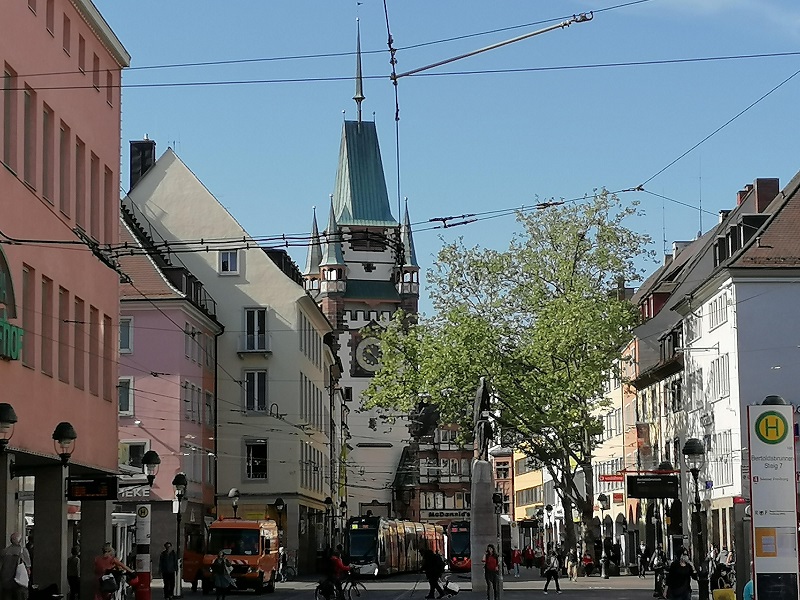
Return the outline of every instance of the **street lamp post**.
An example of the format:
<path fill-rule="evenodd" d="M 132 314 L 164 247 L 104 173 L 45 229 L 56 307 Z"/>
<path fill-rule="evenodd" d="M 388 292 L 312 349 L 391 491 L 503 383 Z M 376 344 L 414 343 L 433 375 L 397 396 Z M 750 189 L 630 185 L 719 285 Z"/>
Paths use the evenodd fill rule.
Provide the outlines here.
<path fill-rule="evenodd" d="M 285 503 L 281 497 L 277 497 L 274 503 L 274 507 L 276 511 L 278 519 L 277 527 L 278 529 L 278 536 L 279 546 L 284 546 L 283 537 L 282 518 L 282 514 L 285 507 Z"/>
<path fill-rule="evenodd" d="M 604 511 L 610 509 L 610 504 L 608 496 L 602 492 L 597 498 L 598 503 L 601 511 L 601 525 L 600 529 L 601 539 L 601 577 L 606 579 L 609 578 L 609 557 L 606 551 L 605 536 L 604 527 L 605 529 L 604 515 Z"/>
<path fill-rule="evenodd" d="M 553 521 L 552 519 L 553 507 L 550 503 L 545 506 L 545 510 L 547 517 L 547 526 L 546 535 L 545 554 L 549 549 L 549 545 L 553 540 Z"/>
<path fill-rule="evenodd" d="M 666 517 L 666 500 L 662 498 L 660 503 L 661 507 L 660 515 L 658 518 L 658 527 L 656 530 L 656 541 L 658 544 L 658 535 L 661 534 L 661 542 L 665 550 L 669 552 L 668 556 L 671 556 L 671 549 L 672 545 L 667 526 L 666 531 L 664 526 L 667 520 Z M 672 473 L 674 470 L 672 463 L 668 461 L 663 461 L 657 466 L 657 471 L 661 473 Z"/>
<path fill-rule="evenodd" d="M 177 571 L 175 581 L 175 598 L 182 598 L 182 538 L 183 538 L 181 525 L 182 521 L 182 506 L 188 483 L 187 477 L 183 472 L 179 472 L 175 476 L 172 482 L 175 492 L 177 500 L 176 521 L 176 541 Z"/>
<path fill-rule="evenodd" d="M 238 518 L 238 506 L 240 495 L 240 491 L 236 488 L 231 488 L 228 493 L 228 497 L 231 499 L 231 503 L 234 515 L 234 518 Z"/>
<path fill-rule="evenodd" d="M 692 522 L 696 543 L 695 559 L 698 565 L 698 600 L 708 600 L 708 574 L 705 563 L 705 545 L 702 527 L 701 506 L 699 491 L 699 474 L 705 465 L 706 458 L 704 445 L 702 441 L 696 438 L 690 438 L 685 443 L 682 451 L 688 468 L 693 478 L 695 486 L 694 507 Z"/>
<path fill-rule="evenodd" d="M 342 533 L 342 544 L 346 543 L 345 542 L 345 535 L 347 519 L 347 506 L 346 499 L 342 498 L 339 505 L 341 517 L 341 525 L 340 530 Z"/>
<path fill-rule="evenodd" d="M 332 518 L 332 507 L 333 501 L 331 497 L 327 496 L 324 501 L 325 507 L 325 542 L 328 548 L 331 549 L 331 531 L 332 527 L 330 522 Z"/>

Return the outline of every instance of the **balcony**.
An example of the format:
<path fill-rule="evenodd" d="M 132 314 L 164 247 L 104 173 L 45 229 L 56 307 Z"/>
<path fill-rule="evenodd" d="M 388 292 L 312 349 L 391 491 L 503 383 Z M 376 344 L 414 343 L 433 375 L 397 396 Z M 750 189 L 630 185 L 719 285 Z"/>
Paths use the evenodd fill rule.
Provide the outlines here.
<path fill-rule="evenodd" d="M 238 340 L 237 353 L 240 359 L 250 355 L 257 355 L 265 358 L 272 354 L 271 345 L 271 335 L 267 333 L 261 334 L 244 334 L 239 336 Z"/>

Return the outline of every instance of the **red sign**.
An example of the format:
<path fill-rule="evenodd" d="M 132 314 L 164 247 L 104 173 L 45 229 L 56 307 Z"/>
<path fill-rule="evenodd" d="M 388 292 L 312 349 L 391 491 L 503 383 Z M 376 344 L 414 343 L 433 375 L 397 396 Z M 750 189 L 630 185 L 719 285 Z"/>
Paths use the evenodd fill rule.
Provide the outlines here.
<path fill-rule="evenodd" d="M 620 483 L 624 482 L 624 475 L 618 474 L 602 474 L 598 476 L 600 482 L 611 482 Z"/>
<path fill-rule="evenodd" d="M 624 502 L 624 494 L 622 493 L 613 493 L 613 503 L 620 504 Z"/>

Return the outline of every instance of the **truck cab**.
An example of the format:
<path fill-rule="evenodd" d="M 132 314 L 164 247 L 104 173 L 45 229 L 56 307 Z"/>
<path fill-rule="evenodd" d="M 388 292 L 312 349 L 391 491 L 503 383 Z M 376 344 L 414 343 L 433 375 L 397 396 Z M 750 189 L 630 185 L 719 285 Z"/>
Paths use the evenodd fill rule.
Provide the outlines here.
<path fill-rule="evenodd" d="M 225 518 L 213 522 L 209 527 L 207 548 L 203 560 L 202 588 L 204 593 L 210 593 L 214 586 L 214 577 L 209 569 L 221 550 L 232 567 L 231 577 L 236 584 L 237 589 L 251 589 L 259 593 L 265 591 L 270 593 L 274 591 L 279 559 L 278 530 L 274 520 L 244 520 L 236 518 Z"/>

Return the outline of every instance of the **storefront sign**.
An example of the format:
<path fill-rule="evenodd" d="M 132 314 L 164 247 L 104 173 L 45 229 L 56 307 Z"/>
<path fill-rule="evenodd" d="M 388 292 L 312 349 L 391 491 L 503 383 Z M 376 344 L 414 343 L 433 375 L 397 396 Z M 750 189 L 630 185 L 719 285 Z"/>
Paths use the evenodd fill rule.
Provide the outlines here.
<path fill-rule="evenodd" d="M 134 500 L 149 499 L 151 495 L 151 488 L 146 482 L 145 484 L 123 488 L 119 491 L 118 496 L 119 500 Z"/>
<path fill-rule="evenodd" d="M 22 328 L 9 323 L 8 319 L 16 319 L 16 303 L 11 274 L 4 252 L 0 247 L 0 359 L 7 360 L 20 360 L 22 356 L 23 332 Z"/>
<path fill-rule="evenodd" d="M 624 482 L 624 475 L 620 474 L 602 474 L 598 476 L 600 482 L 609 482 L 620 483 Z"/>
<path fill-rule="evenodd" d="M 469 510 L 420 510 L 420 517 L 422 520 L 449 519 L 469 520 L 471 515 Z"/>
<path fill-rule="evenodd" d="M 756 597 L 760 600 L 774 600 L 798 597 L 797 505 L 795 455 L 793 430 L 794 420 L 793 407 L 784 405 L 764 405 L 760 406 L 748 406 L 748 446 L 750 450 L 750 478 L 752 533 L 756 577 L 755 582 Z"/>
<path fill-rule="evenodd" d="M 87 478 L 67 477 L 67 499 L 73 501 L 102 501 L 117 500 L 118 486 L 117 476 L 99 476 L 97 477 Z"/>
<path fill-rule="evenodd" d="M 613 493 L 613 503 L 618 504 L 620 504 L 624 502 L 624 494 L 622 493 Z"/>

